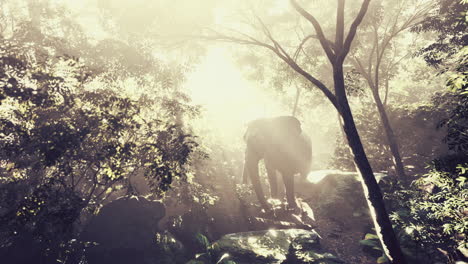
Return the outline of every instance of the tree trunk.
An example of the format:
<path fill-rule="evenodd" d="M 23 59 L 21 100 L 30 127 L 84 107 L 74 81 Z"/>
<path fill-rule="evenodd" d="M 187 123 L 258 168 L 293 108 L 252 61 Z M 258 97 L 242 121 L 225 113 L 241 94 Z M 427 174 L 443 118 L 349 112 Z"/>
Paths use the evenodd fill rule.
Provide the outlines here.
<path fill-rule="evenodd" d="M 372 92 L 380 117 L 384 130 L 392 156 L 392 159 L 397 177 L 402 181 L 406 183 L 407 181 L 403 163 L 400 155 L 398 143 L 391 125 L 389 120 L 384 106 L 377 92 L 373 90 Z"/>
<path fill-rule="evenodd" d="M 362 178 L 362 184 L 365 196 L 368 203 L 371 214 L 377 234 L 383 243 L 383 248 L 386 255 L 390 258 L 393 263 L 403 264 L 407 263 L 401 249 L 393 229 L 384 204 L 382 194 L 379 186 L 375 178 L 371 167 L 366 155 L 356 127 L 348 101 L 346 96 L 344 82 L 342 65 L 334 65 L 333 70 L 335 90 L 340 114 L 343 119 L 344 129 L 348 142 L 349 146 L 354 157 L 354 163 Z"/>
<path fill-rule="evenodd" d="M 376 72 L 374 79 L 372 79 L 371 75 L 365 71 L 358 60 L 356 60 L 357 68 L 359 71 L 365 78 L 371 90 L 373 98 L 379 112 L 380 120 L 384 129 L 385 135 L 387 139 L 387 144 L 390 150 L 392 156 L 392 160 L 395 170 L 397 176 L 401 181 L 406 183 L 407 180 L 402 159 L 400 155 L 398 143 L 387 115 L 385 107 L 388 99 L 389 87 L 389 80 L 387 75 L 385 86 L 385 93 L 384 102 L 383 104 L 379 92 L 379 83 L 378 72 L 379 62 L 377 65 L 375 70 Z"/>
<path fill-rule="evenodd" d="M 385 93 L 384 102 L 383 101 L 384 108 L 387 104 L 387 103 L 389 92 L 389 78 L 388 75 L 385 81 Z"/>

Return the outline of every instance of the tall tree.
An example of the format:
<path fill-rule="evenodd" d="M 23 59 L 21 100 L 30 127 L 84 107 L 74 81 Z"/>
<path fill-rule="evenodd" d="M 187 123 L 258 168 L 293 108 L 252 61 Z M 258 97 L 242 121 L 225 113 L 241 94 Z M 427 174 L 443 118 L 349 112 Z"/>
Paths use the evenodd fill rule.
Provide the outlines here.
<path fill-rule="evenodd" d="M 385 253 L 395 263 L 406 263 L 385 207 L 381 192 L 365 152 L 358 132 L 356 127 L 346 93 L 343 67 L 343 63 L 349 52 L 357 30 L 367 11 L 370 0 L 364 0 L 360 6 L 358 13 L 349 27 L 349 31 L 345 34 L 345 0 L 337 0 L 335 41 L 332 41 L 326 37 L 321 25 L 316 18 L 295 0 L 290 0 L 291 5 L 300 16 L 313 26 L 315 33 L 306 36 L 299 44 L 296 50 L 300 51 L 303 45 L 310 39 L 318 39 L 321 47 L 331 65 L 333 77 L 333 89 L 329 88 L 326 84 L 314 76 L 305 68 L 300 65 L 296 55 L 291 55 L 288 46 L 281 44 L 273 35 L 270 29 L 254 11 L 254 22 L 253 28 L 258 28 L 263 34 L 264 40 L 242 32 L 236 31 L 230 35 L 211 30 L 210 35 L 203 37 L 206 39 L 231 42 L 241 44 L 260 46 L 271 51 L 286 64 L 320 90 L 338 111 L 343 122 L 343 128 L 347 138 L 349 146 L 354 157 L 354 162 L 363 180 L 363 187 L 374 222 L 377 233 L 382 243 Z"/>
<path fill-rule="evenodd" d="M 367 17 L 369 26 L 360 32 L 358 40 L 360 49 L 355 49 L 355 52 L 350 57 L 354 66 L 365 79 L 371 91 L 372 96 L 376 105 L 391 154 L 396 174 L 401 181 L 407 181 L 405 171 L 397 138 L 388 117 L 386 109 L 386 105 L 388 97 L 389 81 L 392 72 L 406 55 L 396 55 L 397 51 L 390 57 L 386 56 L 392 47 L 394 41 L 401 33 L 410 28 L 420 21 L 428 12 L 432 5 L 419 2 L 415 3 L 414 11 L 407 15 L 403 14 L 409 3 L 406 1 L 398 1 L 397 5 L 383 7 L 380 2 L 376 2 L 372 15 Z M 385 88 L 384 95 L 384 100 L 381 99 L 382 82 Z M 370 52 L 363 52 L 363 50 L 370 50 Z M 382 9 L 384 13 L 382 16 Z"/>

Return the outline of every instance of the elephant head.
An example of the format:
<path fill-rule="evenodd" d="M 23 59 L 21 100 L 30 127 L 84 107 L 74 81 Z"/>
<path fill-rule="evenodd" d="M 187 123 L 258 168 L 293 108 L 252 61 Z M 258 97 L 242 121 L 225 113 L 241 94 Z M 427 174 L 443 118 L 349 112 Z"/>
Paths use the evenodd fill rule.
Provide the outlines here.
<path fill-rule="evenodd" d="M 309 173 L 311 164 L 312 157 L 311 142 L 308 136 L 303 133 L 300 121 L 296 118 L 292 116 L 278 116 L 280 117 L 258 119 L 250 122 L 245 133 L 244 138 L 246 145 L 245 158 L 243 174 L 243 182 L 246 183 L 249 176 L 250 177 L 256 194 L 262 207 L 268 210 L 268 206 L 261 185 L 258 170 L 258 164 L 260 160 L 264 160 L 270 184 L 271 194 L 272 198 L 278 198 L 278 189 L 276 175 L 277 171 L 281 173 L 285 186 L 288 205 L 291 207 L 296 207 L 294 192 L 294 180 L 293 176 L 298 173 L 305 177 Z"/>

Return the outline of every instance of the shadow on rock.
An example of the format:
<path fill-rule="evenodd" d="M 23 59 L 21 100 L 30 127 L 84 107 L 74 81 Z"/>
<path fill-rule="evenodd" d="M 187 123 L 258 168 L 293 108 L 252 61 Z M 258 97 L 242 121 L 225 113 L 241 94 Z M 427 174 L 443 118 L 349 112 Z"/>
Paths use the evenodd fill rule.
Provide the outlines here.
<path fill-rule="evenodd" d="M 104 206 L 85 228 L 81 236 L 82 241 L 91 242 L 92 246 L 86 249 L 86 258 L 89 264 L 104 264 L 108 263 L 117 264 L 141 263 L 142 264 L 158 264 L 183 263 L 185 258 L 185 251 L 183 245 L 174 238 L 170 233 L 163 231 L 159 231 L 157 227 L 160 220 L 165 214 L 165 207 L 161 202 L 148 200 L 144 197 L 130 196 L 124 196 Z"/>

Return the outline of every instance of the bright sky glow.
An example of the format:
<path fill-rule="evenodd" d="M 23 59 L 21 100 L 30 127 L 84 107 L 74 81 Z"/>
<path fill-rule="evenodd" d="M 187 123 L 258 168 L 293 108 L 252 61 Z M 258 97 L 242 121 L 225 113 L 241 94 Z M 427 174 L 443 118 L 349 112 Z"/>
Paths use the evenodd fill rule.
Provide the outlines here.
<path fill-rule="evenodd" d="M 235 132 L 239 136 L 237 129 L 244 129 L 244 125 L 249 121 L 257 118 L 289 114 L 289 111 L 285 109 L 271 97 L 263 91 L 256 84 L 245 79 L 241 72 L 234 63 L 227 48 L 218 47 L 210 48 L 206 56 L 194 72 L 188 76 L 185 88 L 189 91 L 195 104 L 202 105 L 205 112 L 206 117 L 214 128 Z"/>
<path fill-rule="evenodd" d="M 191 123 L 198 134 L 210 136 L 214 140 L 219 140 L 219 144 L 243 145 L 239 144 L 245 131 L 245 126 L 248 122 L 257 118 L 291 114 L 295 92 L 294 86 L 284 95 L 274 95 L 274 91 L 256 82 L 248 80 L 244 75 L 247 69 L 241 69 L 234 59 L 231 51 L 226 43 L 204 43 L 209 46 L 206 55 L 198 65 L 194 65 L 193 71 L 187 75 L 183 90 L 189 93 L 194 104 L 202 106 L 203 112 L 199 120 L 186 120 Z M 79 23 L 91 44 L 96 44 L 108 38 L 114 39 L 113 30 L 119 31 L 118 25 L 122 26 L 122 22 L 112 25 L 112 21 L 105 17 L 106 12 L 100 9 L 96 0 L 49 0 L 53 3 L 67 6 L 66 16 Z M 328 139 L 336 135 L 335 123 L 336 114 L 332 111 L 325 108 L 307 109 L 300 109 L 302 113 L 300 117 L 304 125 L 304 131 L 312 137 L 314 152 L 314 164 L 324 164 L 334 149 L 334 140 Z M 215 20 L 217 24 L 242 30 L 244 25 L 237 22 L 234 10 L 241 9 L 241 5 L 246 5 L 245 1 L 225 0 L 218 0 L 215 6 Z M 289 1 L 285 0 L 264 0 L 255 2 L 255 6 L 268 2 L 268 10 L 264 11 L 270 15 L 278 15 L 291 9 Z M 131 78 L 125 78 L 114 84 L 124 88 L 128 94 L 137 96 L 136 91 L 140 88 L 135 79 Z M 154 54 L 157 59 L 163 62 L 169 62 L 173 59 L 171 53 L 154 46 Z M 112 5 L 124 7 L 133 5 L 132 0 L 111 0 Z M 26 6 L 15 7 L 24 1 L 9 0 L 17 10 L 28 11 Z M 208 1 L 197 7 L 198 12 L 211 6 Z M 101 87 L 102 83 L 97 79 L 90 87 Z M 145 15 L 146 8 L 141 9 L 134 15 Z M 285 97 L 290 98 L 288 105 L 284 105 Z M 173 24 L 175 32 L 181 25 Z M 147 0 L 137 0 L 138 4 Z M 184 17 L 182 12 L 176 15 Z M 104 27 L 103 21 L 109 22 Z M 159 36 L 155 36 L 156 43 Z M 122 12 L 128 11 L 122 8 Z"/>
<path fill-rule="evenodd" d="M 52 4 L 54 1 L 58 4 L 63 4 L 67 7 L 71 14 L 82 27 L 90 41 L 90 42 L 94 44 L 101 40 L 111 37 L 109 33 L 105 31 L 101 24 L 99 11 L 96 5 L 95 0 L 78 0 L 80 1 L 72 0 L 52 0 Z"/>

